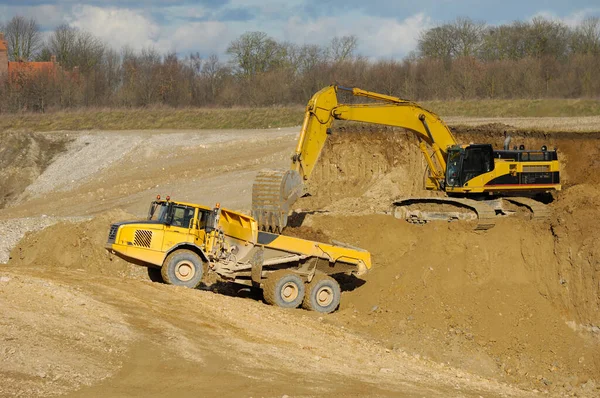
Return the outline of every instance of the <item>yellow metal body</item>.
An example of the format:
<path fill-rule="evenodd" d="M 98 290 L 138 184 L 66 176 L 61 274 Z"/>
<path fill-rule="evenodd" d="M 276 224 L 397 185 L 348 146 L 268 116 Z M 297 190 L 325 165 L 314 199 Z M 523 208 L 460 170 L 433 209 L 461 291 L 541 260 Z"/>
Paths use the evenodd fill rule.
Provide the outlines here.
<path fill-rule="evenodd" d="M 226 264 L 228 271 L 234 268 L 247 269 L 251 256 L 260 249 L 264 254 L 265 263 L 282 264 L 288 262 L 297 264 L 299 260 L 308 261 L 312 259 L 327 260 L 330 264 L 340 263 L 355 267 L 354 273 L 359 275 L 371 268 L 371 258 L 369 252 L 359 249 L 322 243 L 286 236 L 271 234 L 259 235 L 257 223 L 253 218 L 241 213 L 221 208 L 211 208 L 192 203 L 157 201 L 160 206 L 167 203 L 192 209 L 194 213 L 186 228 L 155 221 L 128 222 L 113 224 L 106 247 L 110 251 L 128 259 L 149 265 L 162 266 L 167 256 L 179 248 L 192 249 L 217 272 Z M 207 217 L 210 214 L 216 215 L 215 224 L 211 225 Z"/>
<path fill-rule="evenodd" d="M 513 160 L 496 159 L 494 163 L 494 170 L 477 176 L 471 179 L 463 186 L 458 187 L 446 186 L 445 191 L 449 193 L 462 194 L 497 193 L 513 193 L 517 195 L 526 193 L 537 192 L 546 192 L 554 190 L 561 191 L 561 185 L 552 183 L 536 184 L 493 184 L 493 180 L 503 176 L 532 172 L 545 173 L 554 173 L 560 171 L 560 165 L 558 160 L 533 162 L 521 162 Z"/>
<path fill-rule="evenodd" d="M 318 258 L 326 260 L 331 263 L 341 262 L 347 264 L 354 265 L 360 268 L 357 273 L 362 274 L 371 268 L 371 260 L 370 253 L 366 251 L 353 248 L 339 246 L 281 235 L 277 235 L 274 240 L 265 245 L 272 252 L 291 253 L 306 256 L 309 258 Z M 271 236 L 274 234 L 267 234 Z"/>

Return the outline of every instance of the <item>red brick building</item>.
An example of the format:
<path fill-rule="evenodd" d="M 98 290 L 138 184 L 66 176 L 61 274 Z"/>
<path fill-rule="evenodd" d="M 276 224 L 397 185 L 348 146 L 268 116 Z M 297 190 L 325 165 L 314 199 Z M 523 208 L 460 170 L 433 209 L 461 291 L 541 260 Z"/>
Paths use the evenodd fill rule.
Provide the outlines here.
<path fill-rule="evenodd" d="M 41 62 L 11 61 L 8 60 L 8 45 L 4 38 L 4 34 L 0 32 L 0 78 L 10 77 L 12 79 L 16 79 L 25 77 L 40 73 L 46 73 L 54 77 L 61 67 L 57 61 L 56 63 L 56 57 L 52 56 L 50 62 Z"/>
<path fill-rule="evenodd" d="M 4 39 L 4 34 L 0 32 L 0 77 L 4 77 L 8 72 L 8 49 L 6 41 Z"/>

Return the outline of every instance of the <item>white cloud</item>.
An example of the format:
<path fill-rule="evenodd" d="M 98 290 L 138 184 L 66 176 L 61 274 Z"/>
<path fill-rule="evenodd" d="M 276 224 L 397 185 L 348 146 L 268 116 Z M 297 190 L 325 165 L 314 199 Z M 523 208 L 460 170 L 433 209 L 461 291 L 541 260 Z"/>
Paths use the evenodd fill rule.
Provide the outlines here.
<path fill-rule="evenodd" d="M 84 5 L 74 7 L 72 13 L 68 18 L 69 24 L 74 27 L 86 30 L 104 40 L 111 46 L 118 49 L 126 45 L 136 48 L 145 47 L 155 45 L 162 29 L 153 21 L 141 11 L 128 9 L 108 7 L 104 8 L 93 6 Z"/>
<path fill-rule="evenodd" d="M 313 21 L 307 22 L 295 17 L 289 19 L 283 35 L 286 40 L 302 43 L 324 44 L 330 41 L 334 36 L 354 35 L 358 37 L 358 53 L 370 57 L 383 57 L 402 56 L 415 49 L 420 32 L 433 26 L 432 19 L 421 12 L 402 20 L 354 14 L 319 18 Z"/>
<path fill-rule="evenodd" d="M 179 5 L 175 6 L 170 6 L 162 8 L 162 13 L 167 19 L 190 18 L 195 18 L 197 19 L 205 17 L 208 15 L 208 8 L 201 6 L 197 6 L 187 5 L 185 6 Z"/>
<path fill-rule="evenodd" d="M 64 10 L 58 5 L 44 4 L 46 5 L 31 6 L 9 5 L 0 5 L 0 23 L 6 22 L 15 15 L 20 15 L 27 18 L 32 18 L 36 19 L 42 28 L 45 29 L 52 28 L 64 22 Z"/>
<path fill-rule="evenodd" d="M 541 11 L 532 16 L 530 19 L 531 20 L 536 17 L 541 17 L 550 20 L 559 21 L 570 27 L 575 27 L 579 25 L 588 17 L 593 16 L 597 16 L 600 12 L 600 6 L 595 8 L 587 8 L 575 11 L 565 16 L 559 16 L 555 13 L 551 11 Z"/>
<path fill-rule="evenodd" d="M 389 57 L 393 56 L 404 55 L 415 49 L 419 35 L 422 31 L 433 26 L 431 19 L 422 13 L 420 13 L 400 21 L 388 18 L 371 18 L 363 20 L 364 25 L 356 33 L 365 43 L 359 47 L 359 52 L 368 55 L 379 57 Z"/>
<path fill-rule="evenodd" d="M 182 51 L 197 51 L 204 54 L 211 53 L 223 53 L 230 41 L 236 37 L 227 27 L 226 23 L 215 21 L 208 21 L 204 22 L 194 22 L 185 24 L 179 27 L 167 38 L 161 39 L 161 42 L 167 42 L 171 45 L 171 50 Z"/>

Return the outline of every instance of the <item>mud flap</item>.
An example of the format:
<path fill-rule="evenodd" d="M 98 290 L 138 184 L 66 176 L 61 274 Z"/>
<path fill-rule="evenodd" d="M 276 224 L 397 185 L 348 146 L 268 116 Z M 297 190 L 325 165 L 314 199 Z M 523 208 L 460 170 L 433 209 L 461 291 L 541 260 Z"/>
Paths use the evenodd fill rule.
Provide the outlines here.
<path fill-rule="evenodd" d="M 262 279 L 262 272 L 264 260 L 264 248 L 261 248 L 256 251 L 250 260 L 251 268 L 251 275 L 252 285 L 255 287 L 260 287 Z"/>

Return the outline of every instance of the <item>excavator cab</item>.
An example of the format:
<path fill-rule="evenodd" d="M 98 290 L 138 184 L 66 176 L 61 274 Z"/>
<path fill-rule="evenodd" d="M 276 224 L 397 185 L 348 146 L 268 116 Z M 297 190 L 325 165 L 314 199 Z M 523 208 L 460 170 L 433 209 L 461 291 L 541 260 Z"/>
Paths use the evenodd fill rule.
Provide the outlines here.
<path fill-rule="evenodd" d="M 488 144 L 477 144 L 464 147 L 456 146 L 449 148 L 446 172 L 446 187 L 461 187 L 470 180 L 479 175 L 490 172 L 494 169 L 494 154 L 492 145 Z"/>

